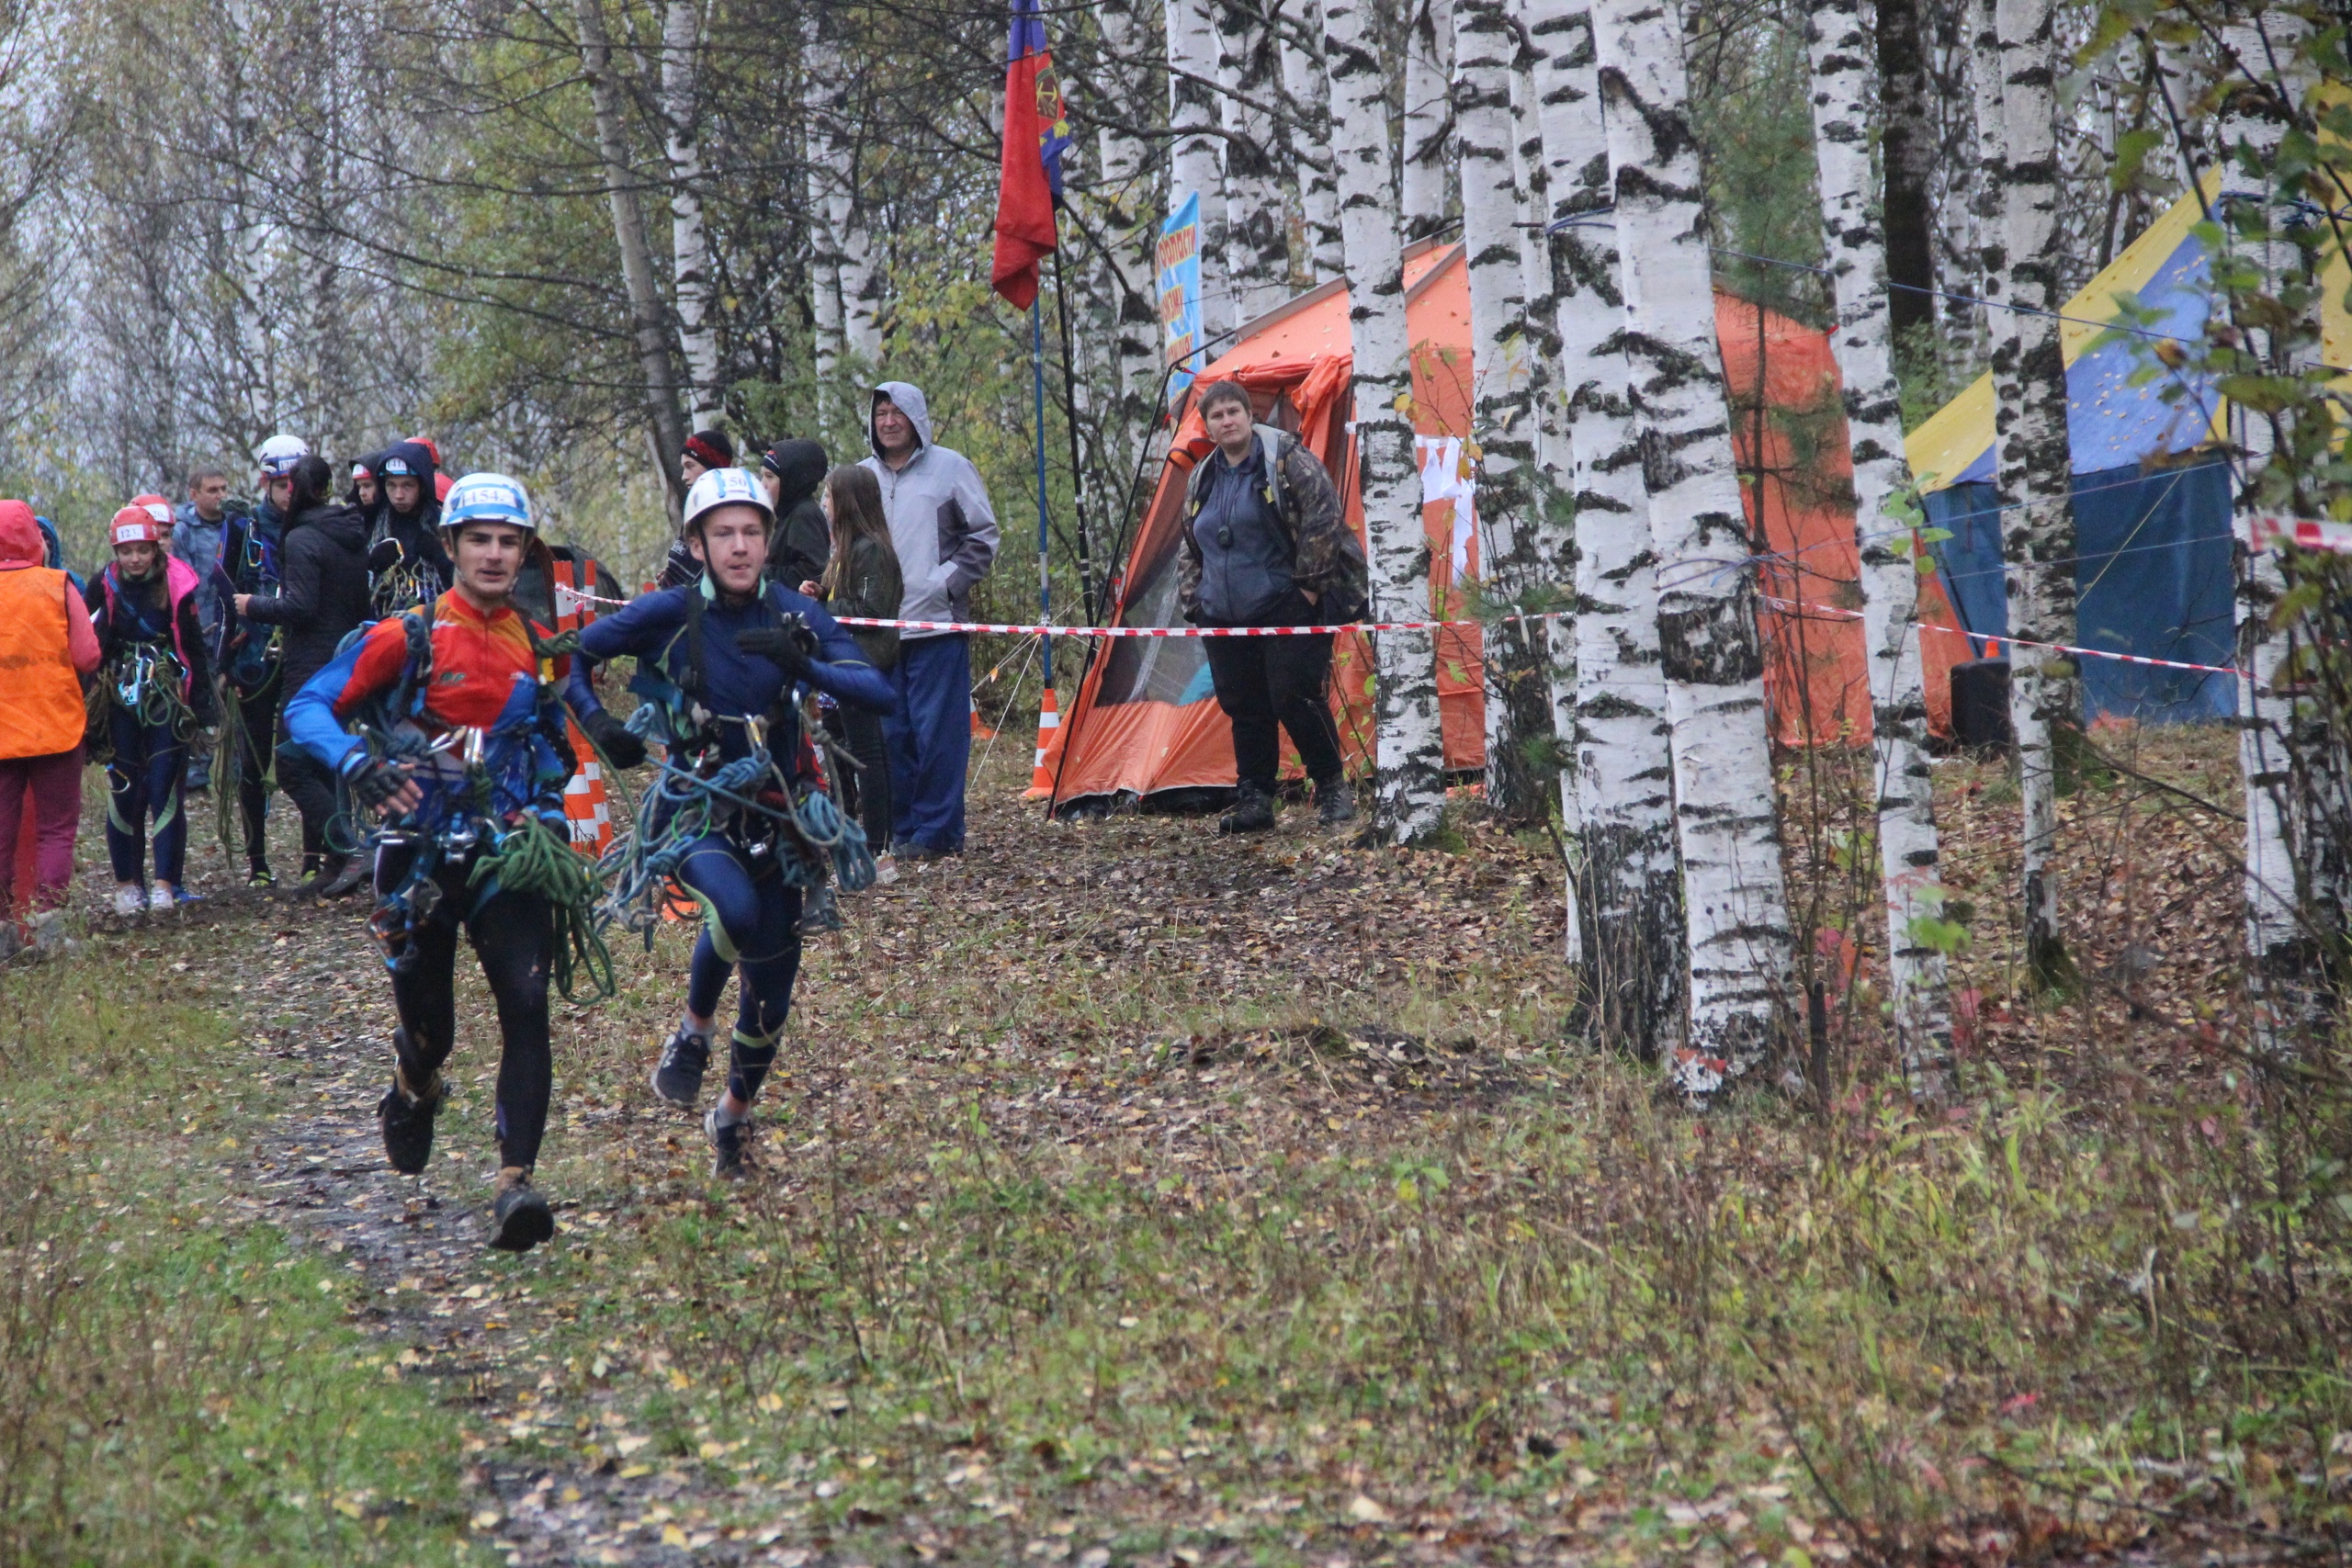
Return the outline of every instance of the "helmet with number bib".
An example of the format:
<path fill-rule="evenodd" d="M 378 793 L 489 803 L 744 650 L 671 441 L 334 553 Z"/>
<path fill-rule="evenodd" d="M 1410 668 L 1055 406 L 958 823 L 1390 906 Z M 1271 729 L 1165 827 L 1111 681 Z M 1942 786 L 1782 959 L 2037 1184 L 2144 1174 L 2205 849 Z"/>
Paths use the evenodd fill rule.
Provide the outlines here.
<path fill-rule="evenodd" d="M 471 522 L 494 522 L 513 525 L 533 533 L 537 532 L 527 491 L 519 480 L 497 472 L 475 472 L 455 480 L 443 509 L 439 525 L 445 532 L 458 529 Z"/>
<path fill-rule="evenodd" d="M 702 516 L 724 506 L 743 505 L 754 508 L 772 527 L 775 513 L 763 488 L 744 469 L 734 467 L 713 468 L 697 479 L 688 492 L 683 513 L 684 530 L 690 535 Z"/>

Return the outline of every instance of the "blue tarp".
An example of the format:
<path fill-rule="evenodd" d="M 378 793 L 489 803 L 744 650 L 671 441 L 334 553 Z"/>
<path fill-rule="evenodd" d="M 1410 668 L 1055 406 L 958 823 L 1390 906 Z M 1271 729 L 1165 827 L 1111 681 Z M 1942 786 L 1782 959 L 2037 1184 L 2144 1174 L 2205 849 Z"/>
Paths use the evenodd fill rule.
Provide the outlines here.
<path fill-rule="evenodd" d="M 2216 460 L 2144 473 L 2136 466 L 2075 473 L 2073 491 L 2077 544 L 2078 641 L 2084 647 L 2165 659 L 2227 666 L 2233 660 L 2234 570 L 2232 538 L 2232 481 L 2226 462 Z M 1970 481 L 1923 497 L 1929 524 L 1951 535 L 1933 546 L 1945 590 L 1981 658 L 1986 637 L 2006 637 L 2008 624 L 1999 514 L 1991 484 Z M 2114 716 L 2165 724 L 2230 716 L 2235 714 L 2235 681 L 2229 675 L 2161 670 L 2087 657 L 2080 660 L 2086 716 Z"/>

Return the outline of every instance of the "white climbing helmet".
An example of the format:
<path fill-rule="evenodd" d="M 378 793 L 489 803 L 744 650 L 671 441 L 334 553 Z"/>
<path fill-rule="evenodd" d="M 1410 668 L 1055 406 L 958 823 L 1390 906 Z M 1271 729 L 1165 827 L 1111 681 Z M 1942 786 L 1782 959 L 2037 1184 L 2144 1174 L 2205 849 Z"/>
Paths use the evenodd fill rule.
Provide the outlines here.
<path fill-rule="evenodd" d="M 258 449 L 256 459 L 260 472 L 271 478 L 289 476 L 301 458 L 310 455 L 310 447 L 301 438 L 281 433 L 266 440 Z"/>
<path fill-rule="evenodd" d="M 764 490 L 745 469 L 732 466 L 711 469 L 699 478 L 690 489 L 683 512 L 684 529 L 691 534 L 700 516 L 727 505 L 747 505 L 755 508 L 772 526 L 775 515 Z"/>
<path fill-rule="evenodd" d="M 457 529 L 470 522 L 500 522 L 537 532 L 527 492 L 520 481 L 503 474 L 485 471 L 465 475 L 454 483 L 444 503 L 439 526 L 446 531 Z"/>

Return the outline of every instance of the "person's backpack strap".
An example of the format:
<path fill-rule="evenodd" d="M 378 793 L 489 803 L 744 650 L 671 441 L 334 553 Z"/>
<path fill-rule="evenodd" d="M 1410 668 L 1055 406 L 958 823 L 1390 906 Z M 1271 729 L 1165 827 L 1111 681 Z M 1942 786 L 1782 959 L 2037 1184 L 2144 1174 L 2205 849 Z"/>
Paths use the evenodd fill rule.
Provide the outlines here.
<path fill-rule="evenodd" d="M 704 628 L 705 597 L 708 591 L 709 579 L 707 572 L 701 579 L 684 585 L 686 592 L 685 633 L 687 643 L 687 669 L 678 685 L 692 700 L 700 701 L 707 688 L 707 673 Z"/>

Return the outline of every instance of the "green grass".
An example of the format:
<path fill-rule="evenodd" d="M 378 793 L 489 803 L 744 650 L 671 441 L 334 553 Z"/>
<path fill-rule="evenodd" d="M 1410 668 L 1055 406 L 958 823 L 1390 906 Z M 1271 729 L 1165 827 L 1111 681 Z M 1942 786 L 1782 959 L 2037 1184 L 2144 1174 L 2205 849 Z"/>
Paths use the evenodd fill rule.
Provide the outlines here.
<path fill-rule="evenodd" d="M 356 1294 L 350 1277 L 244 1215 L 224 1170 L 264 1106 L 246 1103 L 252 1065 L 223 1018 L 199 1007 L 162 1003 L 117 963 L 81 958 L 9 973 L 0 983 L 0 1562 L 100 1564 L 440 1562 L 460 1560 L 454 1419 L 424 1394 L 387 1380 L 380 1359 L 347 1320 Z"/>

